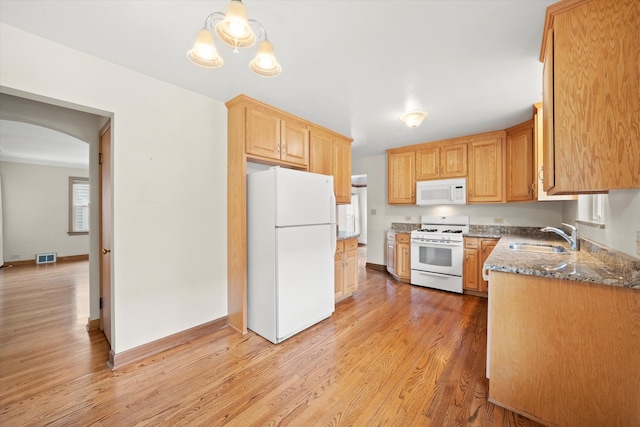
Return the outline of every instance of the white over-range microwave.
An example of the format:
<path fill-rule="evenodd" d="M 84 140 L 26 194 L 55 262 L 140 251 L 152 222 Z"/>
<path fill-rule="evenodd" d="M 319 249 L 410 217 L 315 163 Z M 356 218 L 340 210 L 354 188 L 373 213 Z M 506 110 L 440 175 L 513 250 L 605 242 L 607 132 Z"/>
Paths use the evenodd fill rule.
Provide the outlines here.
<path fill-rule="evenodd" d="M 416 183 L 416 204 L 421 206 L 428 205 L 459 204 L 466 204 L 466 178 L 455 178 L 455 179 L 420 181 Z"/>

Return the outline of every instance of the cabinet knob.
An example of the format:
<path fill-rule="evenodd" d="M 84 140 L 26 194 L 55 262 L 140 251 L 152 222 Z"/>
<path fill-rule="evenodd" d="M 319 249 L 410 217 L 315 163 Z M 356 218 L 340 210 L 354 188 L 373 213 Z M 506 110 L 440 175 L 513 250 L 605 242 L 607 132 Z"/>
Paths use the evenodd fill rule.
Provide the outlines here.
<path fill-rule="evenodd" d="M 537 176 L 539 181 L 543 181 L 543 178 L 541 174 L 543 174 L 543 170 L 544 166 L 541 166 L 539 171 L 538 172 Z"/>
<path fill-rule="evenodd" d="M 279 156 L 280 152 L 280 144 L 278 143 L 276 143 L 275 151 L 277 155 L 278 154 Z"/>
<path fill-rule="evenodd" d="M 104 248 L 103 250 L 102 248 L 102 254 L 105 255 L 106 255 L 106 254 L 111 252 L 111 250 L 109 249 Z"/>
<path fill-rule="evenodd" d="M 286 144 L 282 144 L 282 156 L 285 157 L 286 157 Z"/>

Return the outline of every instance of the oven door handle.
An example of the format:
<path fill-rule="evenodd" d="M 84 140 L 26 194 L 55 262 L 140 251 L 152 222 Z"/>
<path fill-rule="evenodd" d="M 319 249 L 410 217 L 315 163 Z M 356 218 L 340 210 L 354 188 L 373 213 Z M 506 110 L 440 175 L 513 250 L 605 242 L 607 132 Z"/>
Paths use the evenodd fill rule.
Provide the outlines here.
<path fill-rule="evenodd" d="M 438 273 L 430 272 L 418 271 L 418 274 L 423 275 L 433 276 L 440 277 L 449 278 L 454 276 L 451 275 L 444 274 Z"/>
<path fill-rule="evenodd" d="M 462 242 L 435 242 L 431 241 L 419 240 L 411 239 L 412 243 L 418 244 L 424 246 L 437 245 L 448 247 L 460 247 L 462 246 Z"/>

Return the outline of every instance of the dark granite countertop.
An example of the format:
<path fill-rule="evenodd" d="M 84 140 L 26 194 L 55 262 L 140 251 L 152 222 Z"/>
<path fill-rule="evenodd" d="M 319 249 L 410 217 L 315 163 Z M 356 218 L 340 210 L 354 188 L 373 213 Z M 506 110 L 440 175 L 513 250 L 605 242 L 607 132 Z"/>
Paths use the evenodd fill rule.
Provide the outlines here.
<path fill-rule="evenodd" d="M 338 231 L 337 236 L 337 240 L 344 240 L 352 238 L 356 238 L 359 237 L 360 233 L 351 232 L 347 231 Z"/>
<path fill-rule="evenodd" d="M 516 235 L 503 235 L 484 264 L 485 269 L 512 273 L 595 283 L 605 285 L 631 288 L 640 290 L 640 262 L 629 256 L 610 249 L 604 249 L 593 242 L 581 238 L 581 251 L 571 251 L 567 242 L 562 238 L 557 239 L 549 233 L 549 237 L 545 238 Z M 540 253 L 525 251 L 516 251 L 509 249 L 509 244 L 513 242 L 528 243 L 550 243 L 565 247 L 568 252 L 560 253 Z"/>

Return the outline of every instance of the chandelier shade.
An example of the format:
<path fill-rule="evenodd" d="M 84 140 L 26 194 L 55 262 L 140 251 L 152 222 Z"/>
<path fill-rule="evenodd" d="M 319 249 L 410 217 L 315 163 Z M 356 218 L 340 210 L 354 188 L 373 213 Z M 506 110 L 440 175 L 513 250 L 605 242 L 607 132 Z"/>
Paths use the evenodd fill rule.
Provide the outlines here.
<path fill-rule="evenodd" d="M 250 68 L 254 73 L 264 77 L 273 77 L 279 75 L 281 71 L 281 67 L 276 60 L 272 44 L 267 40 L 260 43 L 256 57 L 250 62 Z"/>
<path fill-rule="evenodd" d="M 226 13 L 218 12 L 213 12 L 206 18 L 204 26 L 198 33 L 194 45 L 187 53 L 189 60 L 199 66 L 207 68 L 220 68 L 224 63 L 215 46 L 214 33 L 224 43 L 232 48 L 235 54 L 239 53 L 239 49 L 247 48 L 253 46 L 258 38 L 263 40 L 259 45 L 255 58 L 250 62 L 249 67 L 255 74 L 264 77 L 273 77 L 281 74 L 282 68 L 275 58 L 273 46 L 267 38 L 266 31 L 262 25 L 256 20 L 247 18 L 247 9 L 241 0 L 230 0 Z"/>
<path fill-rule="evenodd" d="M 187 56 L 194 64 L 208 68 L 218 68 L 222 66 L 224 62 L 222 58 L 219 55 L 216 48 L 213 34 L 209 31 L 205 29 L 201 29 L 198 33 L 195 44 L 192 49 L 187 52 Z"/>

